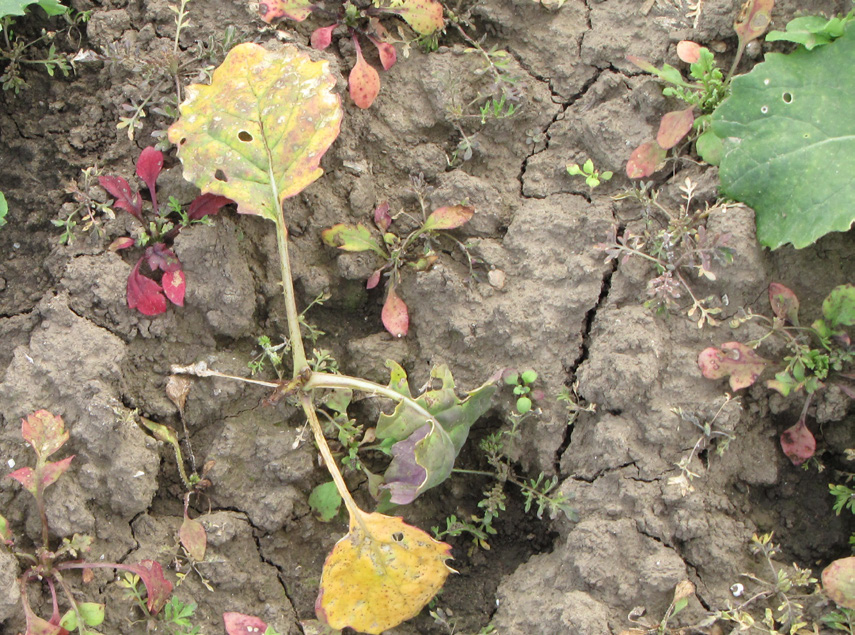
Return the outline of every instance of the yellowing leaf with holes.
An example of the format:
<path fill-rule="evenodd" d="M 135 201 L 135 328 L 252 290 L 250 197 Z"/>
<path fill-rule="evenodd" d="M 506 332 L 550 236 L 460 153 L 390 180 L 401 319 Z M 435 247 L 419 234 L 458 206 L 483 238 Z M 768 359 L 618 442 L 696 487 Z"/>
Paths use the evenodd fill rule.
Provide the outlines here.
<path fill-rule="evenodd" d="M 184 175 L 203 191 L 228 197 L 237 203 L 239 213 L 260 215 L 275 222 L 284 199 L 295 195 L 321 176 L 320 160 L 340 132 L 342 113 L 339 97 L 332 92 L 335 81 L 325 61 L 314 62 L 294 46 L 287 46 L 279 51 L 268 51 L 252 42 L 234 47 L 223 62 L 214 72 L 211 85 L 194 85 L 187 88 L 187 99 L 180 105 L 180 119 L 169 128 L 169 140 L 178 146 L 178 154 L 184 165 Z"/>
<path fill-rule="evenodd" d="M 350 532 L 338 542 L 327 558 L 323 570 L 319 595 L 316 602 L 316 612 L 320 620 L 336 630 L 350 627 L 360 632 L 378 634 L 416 616 L 439 590 L 452 569 L 445 564 L 450 557 L 450 545 L 434 540 L 428 533 L 405 523 L 400 517 L 391 517 L 376 513 L 361 512 L 351 517 Z"/>

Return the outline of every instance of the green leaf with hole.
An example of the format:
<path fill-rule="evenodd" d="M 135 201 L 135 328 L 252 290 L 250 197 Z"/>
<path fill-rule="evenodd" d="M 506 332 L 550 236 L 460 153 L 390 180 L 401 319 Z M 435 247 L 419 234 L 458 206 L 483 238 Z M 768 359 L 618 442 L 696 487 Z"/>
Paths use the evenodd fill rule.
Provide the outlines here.
<path fill-rule="evenodd" d="M 187 98 L 180 106 L 181 118 L 169 128 L 169 140 L 177 145 L 185 177 L 205 192 L 226 196 L 236 202 L 240 213 L 260 215 L 276 222 L 282 201 L 298 193 L 321 176 L 320 160 L 340 132 L 342 113 L 339 97 L 332 92 L 335 82 L 326 61 L 314 62 L 295 46 L 289 45 L 278 51 L 268 51 L 257 44 L 245 43 L 232 49 L 222 64 L 214 71 L 211 84 L 188 86 Z"/>
<path fill-rule="evenodd" d="M 847 231 L 855 220 L 855 178 L 855 82 L 841 81 L 841 77 L 848 77 L 855 62 L 855 28 L 849 28 L 844 36 L 829 44 L 811 51 L 798 50 L 789 55 L 770 54 L 749 73 L 733 79 L 731 96 L 712 115 L 712 132 L 725 140 L 720 172 L 722 193 L 753 208 L 756 214 L 757 236 L 760 243 L 774 249 L 788 243 L 803 249 L 831 231 Z"/>

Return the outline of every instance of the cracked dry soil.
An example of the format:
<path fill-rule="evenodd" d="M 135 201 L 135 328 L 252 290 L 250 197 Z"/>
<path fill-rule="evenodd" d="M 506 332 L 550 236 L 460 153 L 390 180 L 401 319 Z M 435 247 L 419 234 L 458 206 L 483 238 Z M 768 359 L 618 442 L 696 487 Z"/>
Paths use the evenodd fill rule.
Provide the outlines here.
<path fill-rule="evenodd" d="M 456 569 L 436 603 L 458 616 L 458 632 L 476 631 L 490 622 L 500 634 L 609 634 L 628 628 L 628 611 L 642 605 L 655 620 L 665 612 L 677 582 L 689 578 L 697 587 L 683 618 L 689 624 L 731 599 L 729 586 L 757 567 L 746 548 L 753 531 L 775 531 L 786 560 L 817 570 L 844 552 L 850 526 L 832 514 L 827 485 L 833 472 L 795 469 L 781 453 L 776 437 L 797 419 L 801 403 L 752 389 L 724 408 L 716 423 L 736 437 L 722 457 L 704 452 L 691 466 L 700 475 L 687 495 L 667 482 L 698 438 L 698 430 L 672 413 L 674 407 L 709 421 L 723 404 L 725 386 L 700 377 L 695 358 L 703 347 L 734 339 L 727 325 L 700 330 L 682 314 L 659 318 L 643 307 L 650 268 L 638 261 L 609 265 L 594 247 L 612 226 L 639 223 L 640 210 L 612 196 L 630 185 L 622 170 L 632 148 L 652 135 L 667 106 L 659 85 L 624 61 L 628 54 L 677 65 L 674 47 L 681 38 L 722 46 L 725 66 L 736 47 L 731 28 L 738 1 L 706 0 L 696 26 L 682 0 L 571 0 L 555 11 L 528 0 L 481 0 L 454 8 L 470 15 L 474 33 L 512 54 L 511 71 L 522 78 L 521 109 L 513 118 L 466 125 L 474 157 L 451 170 L 446 161 L 460 139 L 446 110 L 479 94 L 479 62 L 450 31 L 433 54 L 414 49 L 383 77 L 380 97 L 371 109 L 361 112 L 346 98 L 342 134 L 324 159 L 325 176 L 288 204 L 300 304 L 328 290 L 333 297 L 308 317 L 326 333 L 317 345 L 332 350 L 344 371 L 386 383 L 385 359 L 398 359 L 420 386 L 434 363 L 447 363 L 461 388 L 472 389 L 500 367 L 535 368 L 545 395 L 539 416 L 527 419 L 517 457 L 520 473 L 558 475 L 562 492 L 573 497 L 580 521 L 533 519 L 513 493 L 488 551 L 471 551 L 465 539 L 452 539 Z M 170 365 L 204 360 L 221 371 L 244 374 L 258 335 L 286 333 L 273 234 L 263 220 L 222 212 L 211 226 L 184 231 L 174 244 L 188 277 L 186 305 L 151 320 L 127 309 L 124 285 L 132 264 L 105 247 L 131 228 L 125 213 L 63 247 L 51 222 L 69 199 L 64 187 L 90 165 L 131 178 L 138 151 L 169 121 L 151 112 L 133 143 L 116 126 L 121 104 L 143 98 L 130 73 L 114 65 L 89 62 L 68 80 L 27 72 L 28 92 L 0 95 L 0 188 L 10 201 L 9 223 L 0 233 L 0 449 L 5 471 L 30 459 L 19 436 L 21 416 L 41 407 L 63 416 L 71 431 L 72 469 L 48 494 L 53 534 L 89 533 L 95 538 L 91 558 L 117 561 L 174 560 L 182 494 L 173 456 L 140 429 L 115 413 L 130 408 L 180 430 L 179 414 L 163 392 Z M 209 555 L 197 568 L 213 591 L 192 571 L 177 589 L 179 598 L 196 601 L 202 633 L 221 633 L 224 610 L 258 615 L 283 633 L 302 633 L 300 620 L 311 619 L 323 559 L 346 526 L 319 523 L 307 508 L 308 491 L 327 477 L 310 442 L 297 442 L 302 420 L 290 405 L 264 406 L 259 390 L 221 381 L 196 380 L 187 401 L 186 416 L 196 462 L 215 461 L 208 490 L 194 511 L 208 531 Z M 457 233 L 480 263 L 473 278 L 460 253 L 449 249 L 428 273 L 405 277 L 400 293 L 411 307 L 411 336 L 394 342 L 379 325 L 380 295 L 363 287 L 373 263 L 361 255 L 336 254 L 321 245 L 319 230 L 338 222 L 365 220 L 377 202 L 387 199 L 395 210 L 416 205 L 407 191 L 410 176 L 421 173 L 431 186 L 433 206 L 470 201 L 477 215 Z M 806 250 L 766 253 L 755 244 L 752 211 L 736 208 L 710 218 L 710 225 L 732 233 L 736 261 L 713 282 L 697 282 L 700 294 L 717 296 L 726 316 L 744 306 L 763 311 L 765 288 L 774 279 L 794 288 L 808 312 L 837 284 L 853 281 L 853 235 L 830 235 Z M 144 55 L 173 37 L 173 16 L 166 1 L 71 0 L 76 9 L 94 11 L 80 46 L 97 50 L 115 42 Z M 276 42 L 248 4 L 223 0 L 192 0 L 186 46 L 234 26 L 238 41 Z M 456 476 L 403 511 L 409 521 L 428 529 L 452 514 L 472 515 L 489 479 Z M 811 421 L 830 469 L 841 463 L 842 449 L 854 446 L 852 412 L 821 401 Z M 141 633 L 146 630 L 107 573 L 99 570 L 81 594 L 108 603 L 107 633 Z M 683 160 L 655 178 L 666 200 L 679 205 L 679 186 L 688 176 L 698 183 L 700 202 L 715 200 L 715 171 Z M 10 480 L 1 480 L 0 507 L 20 535 L 38 536 L 36 509 Z M 15 590 L 15 562 L 0 557 L 0 630 L 7 634 L 24 630 Z M 476 441 L 506 423 L 511 401 L 504 397 L 475 427 L 458 465 L 483 467 Z M 564 165 L 588 159 L 617 176 L 593 192 L 565 173 Z M 849 2 L 780 0 L 773 15 L 777 29 L 800 10 L 840 12 Z M 568 427 L 566 409 L 553 396 L 577 380 L 579 396 L 598 407 Z M 194 194 L 171 157 L 159 190 L 188 202 Z M 344 37 L 325 52 L 344 92 L 352 50 Z M 396 629 L 395 633 L 445 633 L 425 614 Z M 314 23 L 280 25 L 283 38 L 305 45 Z M 367 503 L 367 485 L 351 474 L 351 487 Z M 501 270 L 504 284 L 488 284 L 487 270 Z"/>

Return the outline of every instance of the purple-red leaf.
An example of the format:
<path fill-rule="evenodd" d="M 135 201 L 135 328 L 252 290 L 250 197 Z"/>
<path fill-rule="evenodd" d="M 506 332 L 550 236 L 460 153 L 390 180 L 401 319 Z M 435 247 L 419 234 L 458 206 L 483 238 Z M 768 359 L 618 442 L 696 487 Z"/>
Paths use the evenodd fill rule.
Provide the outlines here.
<path fill-rule="evenodd" d="M 388 201 L 383 201 L 374 211 L 374 219 L 375 225 L 379 228 L 381 232 L 385 233 L 388 229 L 392 222 L 392 218 L 389 212 L 390 208 Z"/>
<path fill-rule="evenodd" d="M 686 108 L 688 109 L 668 113 L 662 117 L 656 140 L 660 147 L 666 150 L 676 146 L 691 130 L 694 122 L 693 107 Z"/>
<path fill-rule="evenodd" d="M 135 245 L 135 239 L 128 237 L 121 237 L 116 239 L 109 245 L 108 250 L 112 251 L 116 251 L 132 247 Z"/>
<path fill-rule="evenodd" d="M 173 271 L 168 271 L 163 274 L 162 281 L 162 285 L 163 291 L 167 298 L 174 304 L 178 306 L 183 306 L 185 293 L 186 282 L 185 275 L 181 269 Z"/>
<path fill-rule="evenodd" d="M 826 595 L 838 605 L 850 609 L 855 609 L 855 558 L 851 556 L 833 561 L 822 573 L 822 587 Z"/>
<path fill-rule="evenodd" d="M 121 177 L 111 176 L 101 176 L 98 183 L 111 195 L 117 200 L 113 204 L 119 208 L 123 209 L 130 213 L 142 221 L 142 199 L 138 191 L 133 191 L 125 179 Z"/>
<path fill-rule="evenodd" d="M 155 243 L 146 249 L 144 257 L 152 271 L 159 269 L 165 272 L 169 272 L 176 271 L 181 269 L 181 264 L 174 252 L 162 243 Z"/>
<path fill-rule="evenodd" d="M 632 179 L 648 177 L 653 174 L 665 158 L 667 152 L 658 145 L 657 141 L 648 141 L 634 150 L 627 164 L 626 169 L 627 176 Z"/>
<path fill-rule="evenodd" d="M 267 624 L 259 618 L 234 612 L 228 612 L 223 614 L 225 628 L 228 635 L 246 635 L 252 633 L 264 634 L 267 629 Z"/>
<path fill-rule="evenodd" d="M 372 274 L 368 279 L 366 283 L 366 289 L 371 289 L 375 288 L 379 284 L 381 277 L 382 269 L 378 269 L 372 273 Z"/>
<path fill-rule="evenodd" d="M 146 184 L 149 190 L 152 200 L 153 209 L 157 214 L 158 206 L 156 192 L 156 181 L 163 166 L 163 153 L 153 147 L 147 147 L 141 153 L 136 165 L 136 173 Z"/>
<path fill-rule="evenodd" d="M 34 495 L 36 494 L 35 471 L 30 467 L 23 467 L 7 475 L 8 478 L 11 478 L 17 481 L 28 491 Z"/>
<path fill-rule="evenodd" d="M 209 215 L 215 215 L 224 206 L 234 202 L 227 197 L 210 193 L 204 193 L 194 199 L 190 204 L 187 211 L 189 220 L 197 220 Z"/>
<path fill-rule="evenodd" d="M 408 308 L 405 303 L 397 294 L 393 285 L 389 285 L 385 302 L 381 314 L 382 323 L 389 333 L 396 337 L 402 337 L 408 334 L 409 320 Z"/>
<path fill-rule="evenodd" d="M 357 37 L 354 35 L 353 40 L 357 55 L 357 61 L 349 75 L 349 93 L 352 99 L 357 106 L 362 109 L 366 109 L 370 107 L 379 93 L 380 87 L 380 80 L 378 72 L 369 64 L 364 59 Z"/>
<path fill-rule="evenodd" d="M 45 464 L 41 473 L 41 485 L 43 489 L 52 484 L 67 470 L 74 456 L 72 455 L 56 462 L 48 462 Z"/>
<path fill-rule="evenodd" d="M 771 12 L 774 5 L 774 0 L 746 0 L 743 5 L 739 14 L 733 25 L 739 39 L 741 48 L 764 33 L 771 21 Z"/>
<path fill-rule="evenodd" d="M 730 342 L 722 345 L 720 349 L 710 347 L 701 352 L 698 358 L 698 364 L 704 376 L 711 379 L 718 379 L 729 376 L 730 387 L 735 391 L 753 384 L 769 362 L 758 355 L 753 349 L 739 342 Z"/>
<path fill-rule="evenodd" d="M 814 455 L 816 448 L 816 441 L 813 435 L 807 427 L 803 417 L 796 424 L 786 430 L 781 434 L 780 441 L 783 450 L 785 454 L 795 466 L 799 466 Z"/>
<path fill-rule="evenodd" d="M 298 22 L 305 20 L 311 14 L 313 7 L 311 0 L 265 0 L 259 4 L 258 11 L 263 20 L 268 23 L 284 18 L 291 19 Z"/>
<path fill-rule="evenodd" d="M 695 42 L 684 40 L 678 43 L 676 48 L 679 59 L 686 63 L 693 64 L 699 61 L 700 57 L 701 46 Z"/>
<path fill-rule="evenodd" d="M 788 320 L 794 325 L 798 325 L 798 315 L 800 303 L 794 292 L 787 287 L 779 283 L 774 282 L 769 285 L 768 291 L 770 303 L 772 310 L 776 317 L 782 320 Z"/>
<path fill-rule="evenodd" d="M 61 448 L 69 440 L 69 435 L 60 416 L 56 416 L 45 410 L 39 410 L 22 419 L 22 425 L 21 432 L 23 439 L 31 445 L 40 459 L 45 459 Z"/>
<path fill-rule="evenodd" d="M 310 40 L 312 47 L 317 50 L 324 50 L 331 44 L 332 34 L 339 24 L 334 24 L 329 26 L 317 28 L 312 34 Z"/>
<path fill-rule="evenodd" d="M 24 602 L 24 607 L 27 629 L 25 635 L 68 635 L 69 631 L 59 625 L 55 625 L 37 616 L 32 610 L 26 602 Z"/>
<path fill-rule="evenodd" d="M 152 316 L 165 312 L 167 307 L 166 299 L 159 284 L 143 275 L 138 271 L 144 259 L 142 257 L 137 263 L 129 276 L 127 284 L 127 300 L 129 308 L 138 310 L 145 315 Z"/>
<path fill-rule="evenodd" d="M 368 36 L 372 43 L 376 46 L 383 69 L 388 70 L 397 62 L 397 52 L 393 44 L 381 41 L 371 36 Z"/>
<path fill-rule="evenodd" d="M 470 206 L 457 205 L 453 206 L 446 206 L 439 208 L 431 213 L 422 227 L 426 230 L 442 230 L 453 229 L 461 226 L 471 219 L 475 210 Z"/>
<path fill-rule="evenodd" d="M 163 607 L 166 603 L 173 589 L 172 583 L 164 577 L 162 567 L 158 562 L 150 560 L 143 560 L 139 564 L 133 565 L 120 565 L 122 569 L 127 570 L 139 576 L 145 586 L 147 593 L 147 608 L 152 615 L 156 615 Z"/>

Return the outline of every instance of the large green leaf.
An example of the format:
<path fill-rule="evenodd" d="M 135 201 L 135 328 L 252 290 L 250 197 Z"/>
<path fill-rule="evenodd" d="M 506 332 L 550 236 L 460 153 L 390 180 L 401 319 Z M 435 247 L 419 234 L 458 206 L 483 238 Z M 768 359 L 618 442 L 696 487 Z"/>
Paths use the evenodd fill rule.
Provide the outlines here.
<path fill-rule="evenodd" d="M 7 16 L 21 16 L 25 14 L 25 11 L 30 5 L 37 4 L 50 16 L 60 15 L 66 12 L 68 8 L 59 3 L 58 0 L 0 0 L 0 18 Z"/>
<path fill-rule="evenodd" d="M 203 191 L 225 196 L 236 202 L 240 213 L 257 214 L 274 221 L 283 200 L 297 194 L 322 175 L 320 159 L 339 134 L 342 112 L 339 97 L 332 92 L 336 80 L 329 72 L 327 62 L 314 62 L 294 46 L 287 46 L 279 52 L 268 51 L 254 43 L 244 43 L 232 49 L 222 64 L 214 71 L 211 85 L 194 85 L 187 88 L 187 100 L 180 106 L 181 118 L 169 128 L 169 139 L 178 146 L 186 177 Z M 271 197 L 271 184 L 275 186 L 278 202 Z"/>
<path fill-rule="evenodd" d="M 720 171 L 722 193 L 752 207 L 756 211 L 757 236 L 760 243 L 774 249 L 789 242 L 799 249 L 809 245 L 828 232 L 848 230 L 855 218 L 855 83 L 849 80 L 855 62 L 855 29 L 850 28 L 843 37 L 814 51 L 798 50 L 790 55 L 770 54 L 748 74 L 733 79 L 732 96 L 713 113 L 713 132 L 726 140 Z"/>

